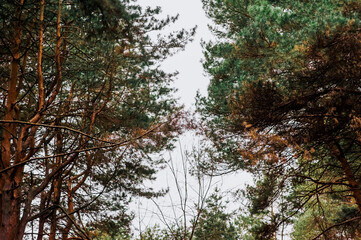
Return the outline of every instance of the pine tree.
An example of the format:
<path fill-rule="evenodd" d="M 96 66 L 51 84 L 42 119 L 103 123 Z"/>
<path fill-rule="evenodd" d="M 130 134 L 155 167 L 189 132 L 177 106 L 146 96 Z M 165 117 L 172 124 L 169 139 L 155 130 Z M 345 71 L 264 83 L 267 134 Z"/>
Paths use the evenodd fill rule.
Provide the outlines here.
<path fill-rule="evenodd" d="M 345 199 L 350 193 L 361 213 L 360 160 L 360 123 L 361 111 L 359 107 L 360 95 L 361 64 L 360 25 L 360 3 L 355 1 L 279 1 L 203 0 L 204 7 L 208 15 L 215 23 L 213 30 L 220 41 L 206 44 L 204 68 L 212 79 L 208 89 L 208 98 L 199 98 L 199 110 L 208 126 L 204 128 L 206 136 L 213 142 L 214 147 L 210 152 L 214 157 L 214 161 L 227 164 L 229 169 L 247 169 L 252 172 L 260 179 L 271 180 L 266 191 L 254 191 L 254 202 L 260 211 L 274 203 L 280 204 L 280 198 L 289 197 L 288 201 L 295 202 L 284 211 L 290 217 L 302 209 L 309 200 L 316 196 L 336 191 L 335 186 L 347 186 L 347 190 L 342 193 Z M 313 183 L 307 191 L 298 192 L 296 186 L 305 182 Z"/>
<path fill-rule="evenodd" d="M 237 231 L 232 219 L 232 215 L 226 212 L 226 205 L 222 202 L 222 198 L 219 194 L 219 190 L 216 189 L 215 193 L 214 193 L 208 198 L 206 202 L 207 204 L 205 208 L 202 212 L 200 216 L 199 221 L 195 230 L 194 235 L 195 239 L 200 240 L 208 239 L 221 240 L 234 240 L 238 239 Z"/>
<path fill-rule="evenodd" d="M 159 69 L 159 63 L 168 56 L 183 48 L 194 32 L 181 31 L 153 40 L 149 36 L 149 32 L 158 31 L 175 21 L 177 17 L 170 17 L 163 20 L 156 19 L 160 9 L 143 9 L 132 1 L 98 0 L 87 1 L 77 0 L 72 1 L 52 0 L 10 1 L 2 0 L 0 4 L 0 62 L 0 139 L 1 143 L 0 188 L 0 239 L 14 240 L 30 236 L 40 239 L 67 239 L 73 237 L 90 238 L 96 229 L 112 236 L 128 231 L 131 218 L 127 212 L 127 205 L 132 195 L 149 197 L 163 194 L 140 186 L 147 179 L 153 179 L 159 162 L 151 159 L 150 154 L 172 147 L 172 139 L 181 132 L 180 122 L 181 110 L 172 96 L 174 90 L 170 85 L 175 76 Z"/>

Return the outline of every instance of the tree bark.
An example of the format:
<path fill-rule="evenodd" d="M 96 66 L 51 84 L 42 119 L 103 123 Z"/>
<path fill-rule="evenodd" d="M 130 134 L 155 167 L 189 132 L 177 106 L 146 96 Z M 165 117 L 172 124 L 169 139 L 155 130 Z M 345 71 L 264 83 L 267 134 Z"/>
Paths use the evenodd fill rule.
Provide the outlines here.
<path fill-rule="evenodd" d="M 328 144 L 331 153 L 340 163 L 342 169 L 349 184 L 357 205 L 360 213 L 361 213 L 361 190 L 358 182 L 357 182 L 351 167 L 345 155 L 344 154 L 342 149 L 338 142 L 334 141 L 333 141 Z"/>
<path fill-rule="evenodd" d="M 50 217 L 51 221 L 50 231 L 49 240 L 54 240 L 56 239 L 57 229 L 58 229 L 57 224 L 57 213 L 58 207 L 60 203 L 61 192 L 62 180 L 61 176 L 63 171 L 59 171 L 54 177 L 53 186 L 53 207 L 54 205 L 53 211 Z M 56 137 L 57 138 L 56 142 L 57 148 L 57 153 L 62 153 L 63 138 L 61 133 L 59 132 Z M 54 169 L 54 171 L 61 165 L 62 157 L 57 157 Z"/>
<path fill-rule="evenodd" d="M 23 166 L 4 173 L 0 177 L 0 239 L 4 239 L 11 240 L 15 238 L 18 226 L 20 214 L 20 190 L 21 188 L 20 183 L 23 173 Z M 18 95 L 17 88 L 19 78 L 20 60 L 21 57 L 20 48 L 22 32 L 22 25 L 21 21 L 22 17 L 23 0 L 21 0 L 18 4 L 15 14 L 14 31 L 14 37 L 12 47 L 11 46 L 12 58 L 10 64 L 10 76 L 8 82 L 7 95 L 6 99 L 4 119 L 9 121 L 14 120 L 16 113 L 16 103 Z M 1 144 L 1 164 L 0 169 L 4 169 L 10 166 L 12 158 L 12 152 L 11 145 L 16 142 L 15 135 L 16 124 L 13 123 L 3 124 L 3 128 Z M 15 149 L 15 158 L 19 158 L 21 153 L 19 149 Z M 18 161 L 20 159 L 14 159 L 14 161 Z M 22 141 L 19 138 L 18 141 Z"/>
<path fill-rule="evenodd" d="M 73 178 L 69 177 L 68 184 L 67 193 L 68 209 L 68 213 L 73 213 L 74 211 L 73 193 L 72 188 L 72 179 Z M 62 240 L 67 240 L 72 226 L 73 224 L 71 220 L 69 219 L 67 219 L 66 227 L 64 228 L 62 236 Z"/>

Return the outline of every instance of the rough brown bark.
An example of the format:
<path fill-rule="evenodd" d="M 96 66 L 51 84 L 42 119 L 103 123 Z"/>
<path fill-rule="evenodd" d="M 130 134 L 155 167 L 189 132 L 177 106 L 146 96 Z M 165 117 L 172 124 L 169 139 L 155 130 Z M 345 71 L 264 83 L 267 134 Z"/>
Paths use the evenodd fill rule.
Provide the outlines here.
<path fill-rule="evenodd" d="M 42 240 L 44 235 L 44 229 L 45 221 L 46 217 L 44 213 L 39 219 L 38 232 L 37 240 Z M 42 192 L 41 194 L 40 211 L 44 211 L 45 210 L 46 196 L 47 196 L 46 192 Z"/>
<path fill-rule="evenodd" d="M 38 110 L 40 113 L 43 109 L 45 101 L 44 85 L 43 80 L 42 64 L 43 48 L 43 41 L 44 21 L 44 9 L 45 1 L 41 0 L 40 5 L 40 17 L 39 22 L 40 20 L 39 40 L 38 62 L 37 64 L 38 80 L 38 96 L 39 94 L 38 101 Z"/>
<path fill-rule="evenodd" d="M 22 177 L 22 168 L 17 168 L 0 175 L 0 239 L 13 240 L 16 236 L 16 230 L 18 226 L 20 211 L 20 188 L 19 184 Z M 17 87 L 19 78 L 18 78 L 20 66 L 20 57 L 21 59 L 20 47 L 22 31 L 21 18 L 24 1 L 20 1 L 15 13 L 14 33 L 14 37 L 11 52 L 12 50 L 12 58 L 10 64 L 10 77 L 8 83 L 7 94 L 5 108 L 4 120 L 14 120 L 16 113 Z M 1 169 L 4 169 L 10 166 L 12 153 L 11 146 L 15 141 L 14 137 L 16 125 L 10 123 L 8 124 L 4 124 L 1 145 Z M 19 148 L 14 151 L 18 151 L 15 155 L 16 159 L 20 157 Z"/>
<path fill-rule="evenodd" d="M 357 182 L 351 167 L 345 155 L 344 154 L 342 149 L 338 142 L 334 141 L 328 144 L 331 153 L 340 163 L 341 167 L 350 186 L 354 198 L 360 212 L 361 214 L 361 191 L 359 183 Z"/>
<path fill-rule="evenodd" d="M 67 193 L 68 209 L 68 213 L 70 213 L 74 212 L 73 192 L 72 189 L 72 178 L 69 178 L 68 183 Z M 72 221 L 69 219 L 67 219 L 67 223 L 66 226 L 63 231 L 62 238 L 64 240 L 68 239 L 69 233 L 73 224 L 72 225 Z"/>
<path fill-rule="evenodd" d="M 61 175 L 61 171 L 60 171 L 55 175 L 53 183 L 53 206 L 55 206 L 52 213 L 50 217 L 51 221 L 49 240 L 54 240 L 56 239 L 57 229 L 57 213 L 58 207 L 60 203 L 61 192 L 62 180 Z M 56 138 L 57 138 L 56 142 L 57 146 L 57 153 L 61 153 L 62 152 L 63 138 L 60 132 L 59 131 Z M 61 165 L 62 158 L 57 156 L 54 171 Z"/>

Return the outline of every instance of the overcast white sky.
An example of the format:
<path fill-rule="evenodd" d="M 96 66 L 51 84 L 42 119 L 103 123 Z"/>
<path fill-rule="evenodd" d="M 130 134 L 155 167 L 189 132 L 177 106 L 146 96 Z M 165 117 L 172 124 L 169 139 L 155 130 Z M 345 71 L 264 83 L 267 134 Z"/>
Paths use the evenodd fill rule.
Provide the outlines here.
<path fill-rule="evenodd" d="M 139 5 L 152 7 L 159 6 L 162 8 L 162 16 L 180 14 L 178 21 L 167 29 L 167 31 L 175 31 L 183 28 L 188 29 L 198 26 L 194 41 L 188 44 L 185 51 L 178 53 L 167 60 L 161 66 L 168 72 L 179 71 L 178 79 L 173 84 L 178 90 L 177 96 L 180 98 L 180 103 L 185 105 L 186 109 L 194 108 L 195 97 L 198 90 L 203 95 L 207 95 L 207 87 L 210 80 L 204 74 L 203 68 L 201 62 L 203 57 L 202 48 L 200 44 L 201 40 L 210 41 L 213 37 L 207 26 L 211 21 L 207 18 L 202 8 L 201 0 L 138 0 Z M 159 214 L 153 202 L 143 199 L 139 199 L 132 205 L 132 209 L 137 217 L 133 223 L 135 228 L 150 226 L 160 222 L 156 215 Z M 150 183 L 155 189 L 170 188 L 170 192 L 166 197 L 155 200 L 162 206 L 179 203 L 178 193 L 171 172 L 166 169 L 159 173 L 157 181 Z M 217 178 L 213 180 L 213 187 L 216 186 L 225 192 L 231 190 L 241 187 L 246 182 L 250 182 L 249 174 L 242 173 Z M 197 145 L 197 137 L 191 134 L 185 134 L 179 139 L 183 149 L 191 150 L 192 146 Z M 182 161 L 181 151 L 178 146 L 170 155 L 178 168 L 180 176 L 180 182 L 182 185 L 182 169 L 181 165 Z M 170 222 L 175 220 L 174 214 L 180 216 L 179 212 L 175 213 L 172 208 L 163 207 L 163 212 L 170 217 Z M 197 193 L 191 187 L 196 187 L 196 183 L 189 180 L 191 185 L 189 190 L 190 198 L 196 199 Z M 192 199 L 189 199 L 189 206 L 193 208 Z M 170 157 L 166 156 L 167 160 Z"/>
<path fill-rule="evenodd" d="M 202 8 L 201 0 L 139 0 L 138 2 L 143 6 L 160 6 L 162 9 L 162 16 L 180 14 L 178 21 L 167 29 L 166 30 L 176 31 L 183 28 L 188 29 L 198 26 L 197 32 L 193 42 L 189 43 L 184 51 L 173 56 L 163 63 L 163 68 L 169 72 L 179 71 L 178 79 L 175 82 L 175 86 L 178 90 L 177 96 L 180 97 L 181 103 L 185 104 L 186 109 L 190 108 L 194 102 L 195 95 L 198 89 L 205 96 L 209 80 L 204 76 L 201 62 L 202 54 L 202 49 L 200 45 L 200 39 L 209 40 L 213 37 L 212 36 L 208 29 L 207 25 L 210 21 L 206 17 Z"/>

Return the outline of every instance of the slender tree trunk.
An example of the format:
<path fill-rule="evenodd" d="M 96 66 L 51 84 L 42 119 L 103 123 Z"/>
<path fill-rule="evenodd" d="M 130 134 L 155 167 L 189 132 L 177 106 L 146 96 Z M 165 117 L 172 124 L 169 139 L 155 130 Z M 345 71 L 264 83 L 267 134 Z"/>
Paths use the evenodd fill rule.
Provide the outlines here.
<path fill-rule="evenodd" d="M 40 3 L 40 18 L 39 41 L 38 61 L 37 65 L 38 81 L 38 110 L 40 113 L 43 109 L 45 101 L 45 97 L 43 79 L 42 65 L 43 47 L 43 41 L 44 21 L 44 10 L 45 0 L 41 0 Z"/>
<path fill-rule="evenodd" d="M 358 182 L 357 182 L 351 167 L 346 157 L 345 156 L 341 147 L 336 141 L 334 141 L 328 144 L 328 145 L 332 155 L 339 161 L 342 169 L 351 188 L 350 190 L 352 191 L 354 197 L 360 213 L 361 213 L 361 190 Z"/>
<path fill-rule="evenodd" d="M 70 177 L 68 181 L 67 197 L 68 205 L 68 213 L 72 213 L 74 210 L 73 194 L 72 187 L 72 178 Z M 72 221 L 69 219 L 67 219 L 67 223 L 65 228 L 64 229 L 62 239 L 64 240 L 68 239 L 68 237 L 70 230 L 72 226 Z"/>
<path fill-rule="evenodd" d="M 38 79 L 38 87 L 39 91 L 38 95 L 38 114 L 42 115 L 41 114 L 45 99 L 44 92 L 43 80 L 42 67 L 43 45 L 43 34 L 44 28 L 43 24 L 44 18 L 44 10 L 45 0 L 40 0 L 39 33 L 39 41 L 37 69 Z M 22 154 L 22 150 L 23 142 L 26 138 L 30 149 L 30 154 L 35 148 L 35 136 L 38 128 L 34 127 L 31 129 L 30 134 L 27 134 L 27 129 L 31 126 L 24 126 L 20 132 L 20 137 L 18 140 L 17 152 L 21 155 L 15 159 L 19 159 L 19 161 L 14 162 L 17 163 L 21 161 L 28 160 L 23 158 Z M 19 220 L 18 229 L 16 235 L 16 239 L 20 240 L 23 238 L 28 220 L 28 218 L 31 212 L 31 204 L 34 197 L 36 197 L 32 193 L 32 191 L 29 191 L 26 197 L 21 219 Z M 21 174 L 17 173 L 17 177 L 19 184 L 22 182 L 23 174 L 23 167 L 22 165 Z M 37 120 L 41 122 L 41 117 Z M 18 194 L 21 195 L 20 188 Z M 24 69 L 21 71 L 25 71 L 25 66 Z M 29 157 L 32 155 L 31 153 Z"/>
<path fill-rule="evenodd" d="M 58 227 L 57 226 L 57 213 L 60 202 L 61 193 L 62 179 L 61 180 L 62 171 L 59 171 L 54 178 L 53 185 L 53 204 L 54 208 L 50 218 L 51 222 L 49 240 L 55 240 Z M 57 139 L 56 143 L 57 145 L 57 149 L 56 153 L 60 153 L 62 152 L 63 138 L 61 133 L 59 132 L 56 137 Z M 62 158 L 61 157 L 57 157 L 56 159 L 56 163 L 53 171 L 59 167 L 61 163 Z"/>
<path fill-rule="evenodd" d="M 46 215 L 44 214 L 40 216 L 39 220 L 38 229 L 38 233 L 37 240 L 42 240 L 44 235 L 44 228 L 46 217 Z M 45 210 L 46 196 L 47 196 L 46 192 L 42 192 L 41 195 L 40 207 L 39 211 L 43 211 Z"/>
<path fill-rule="evenodd" d="M 271 206 L 271 214 L 272 222 L 274 220 L 274 216 L 273 203 Z M 277 231 L 275 231 L 274 236 L 274 240 L 277 240 Z"/>
<path fill-rule="evenodd" d="M 23 168 L 16 168 L 0 175 L 0 239 L 13 240 L 16 236 L 20 214 L 20 190 L 21 186 L 19 184 L 22 178 L 22 172 Z M 14 37 L 11 52 L 12 50 L 12 57 L 10 65 L 10 77 L 8 82 L 7 95 L 5 109 L 4 119 L 9 121 L 14 120 L 16 113 L 17 87 L 19 78 L 18 77 L 19 73 L 21 53 L 20 52 L 20 47 L 22 31 L 21 15 L 24 2 L 23 0 L 18 3 L 18 4 L 14 18 L 15 18 L 14 29 Z M 11 146 L 16 141 L 14 140 L 16 125 L 9 123 L 3 125 L 1 145 L 1 164 L 0 169 L 4 169 L 10 166 L 12 156 L 16 158 L 21 157 L 18 151 L 15 155 L 13 156 Z M 18 161 L 20 159 L 14 159 L 14 161 Z M 19 148 L 14 150 L 19 151 Z"/>

